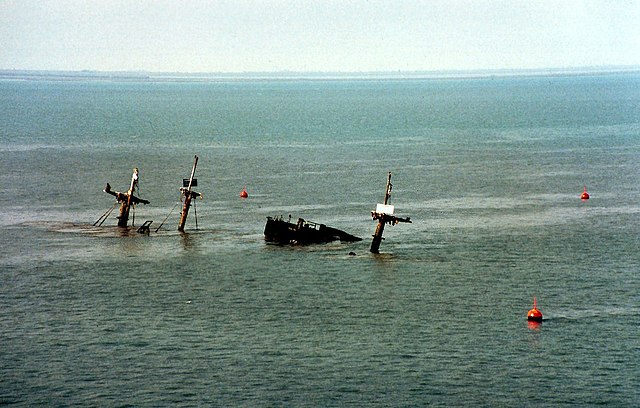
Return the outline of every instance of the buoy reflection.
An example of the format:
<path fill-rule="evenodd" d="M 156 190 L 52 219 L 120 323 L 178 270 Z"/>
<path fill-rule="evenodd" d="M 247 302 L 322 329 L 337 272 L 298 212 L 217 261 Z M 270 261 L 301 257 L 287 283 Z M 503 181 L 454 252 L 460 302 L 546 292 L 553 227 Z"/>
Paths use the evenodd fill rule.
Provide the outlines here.
<path fill-rule="evenodd" d="M 540 330 L 541 326 L 542 326 L 542 322 L 536 321 L 532 321 L 530 320 L 526 323 L 528 323 L 528 328 L 531 330 Z"/>

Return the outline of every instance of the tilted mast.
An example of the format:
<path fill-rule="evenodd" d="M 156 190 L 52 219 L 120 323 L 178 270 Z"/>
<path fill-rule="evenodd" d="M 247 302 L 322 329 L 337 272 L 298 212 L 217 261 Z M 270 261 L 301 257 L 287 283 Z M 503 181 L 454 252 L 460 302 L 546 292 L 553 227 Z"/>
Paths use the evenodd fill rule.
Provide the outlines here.
<path fill-rule="evenodd" d="M 189 210 L 191 203 L 192 198 L 200 197 L 203 195 L 192 190 L 192 186 L 197 186 L 197 179 L 194 179 L 195 172 L 197 165 L 198 161 L 198 157 L 196 154 L 194 157 L 194 162 L 189 180 L 186 183 L 186 180 L 183 180 L 183 187 L 179 188 L 181 192 L 184 197 L 184 202 L 182 211 L 178 227 L 178 231 L 183 232 Z"/>
<path fill-rule="evenodd" d="M 373 220 L 378 220 L 378 221 L 370 249 L 370 252 L 375 253 L 379 253 L 379 247 L 383 238 L 382 236 L 385 224 L 395 225 L 401 222 L 411 223 L 410 217 L 402 218 L 394 216 L 394 206 L 388 204 L 391 194 L 392 187 L 391 180 L 391 171 L 388 174 L 384 204 L 378 204 L 375 211 L 371 212 Z"/>
<path fill-rule="evenodd" d="M 126 193 L 112 191 L 109 182 L 103 191 L 116 197 L 118 203 L 121 203 L 120 212 L 118 217 L 118 227 L 127 227 L 131 204 L 133 205 L 140 203 L 147 205 L 149 201 L 137 197 L 132 194 L 138 184 L 139 176 L 139 172 L 138 168 L 134 168 L 133 171 L 130 187 Z"/>

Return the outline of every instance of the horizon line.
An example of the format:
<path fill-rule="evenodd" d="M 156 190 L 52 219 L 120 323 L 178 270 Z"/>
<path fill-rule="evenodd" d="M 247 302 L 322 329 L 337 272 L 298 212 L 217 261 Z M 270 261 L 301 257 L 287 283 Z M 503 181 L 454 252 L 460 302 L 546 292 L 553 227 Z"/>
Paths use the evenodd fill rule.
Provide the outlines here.
<path fill-rule="evenodd" d="M 410 70 L 332 71 L 302 71 L 288 70 L 266 71 L 196 71 L 192 72 L 172 71 L 128 70 L 100 70 L 82 69 L 78 70 L 46 69 L 0 68 L 0 77 L 25 76 L 50 77 L 73 77 L 118 79 L 128 77 L 132 79 L 193 78 L 209 79 L 222 78 L 311 78 L 315 77 L 324 78 L 364 78 L 368 77 L 379 78 L 422 78 L 426 79 L 476 77 L 532 75 L 567 75 L 607 73 L 627 73 L 640 72 L 640 65 L 610 65 L 606 66 L 585 66 L 534 68 L 487 68 L 465 69 Z"/>

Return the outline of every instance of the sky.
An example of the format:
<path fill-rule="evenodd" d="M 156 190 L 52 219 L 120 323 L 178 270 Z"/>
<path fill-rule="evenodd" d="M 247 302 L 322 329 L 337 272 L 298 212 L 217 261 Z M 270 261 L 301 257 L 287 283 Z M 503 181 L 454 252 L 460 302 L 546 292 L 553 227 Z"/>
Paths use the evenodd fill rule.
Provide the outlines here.
<path fill-rule="evenodd" d="M 640 66 L 640 0 L 535 1 L 519 0 L 208 0 L 0 0 L 0 69 L 180 72 L 188 73 L 235 72 L 335 72 L 497 70 L 623 66 Z"/>

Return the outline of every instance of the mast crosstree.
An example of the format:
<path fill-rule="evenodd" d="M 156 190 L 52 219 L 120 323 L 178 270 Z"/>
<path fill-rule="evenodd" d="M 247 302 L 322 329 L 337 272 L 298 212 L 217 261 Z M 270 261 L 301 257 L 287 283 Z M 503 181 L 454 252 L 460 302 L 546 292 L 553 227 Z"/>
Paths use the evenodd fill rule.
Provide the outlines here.
<path fill-rule="evenodd" d="M 392 185 L 391 182 L 391 171 L 388 174 L 384 204 L 378 204 L 375 211 L 371 211 L 372 220 L 378 220 L 378 221 L 370 249 L 370 252 L 375 253 L 379 253 L 379 248 L 381 243 L 384 238 L 382 237 L 385 225 L 385 224 L 396 225 L 401 222 L 407 223 L 411 223 L 410 217 L 402 218 L 394 215 L 394 206 L 389 204 L 389 200 L 391 196 Z"/>

